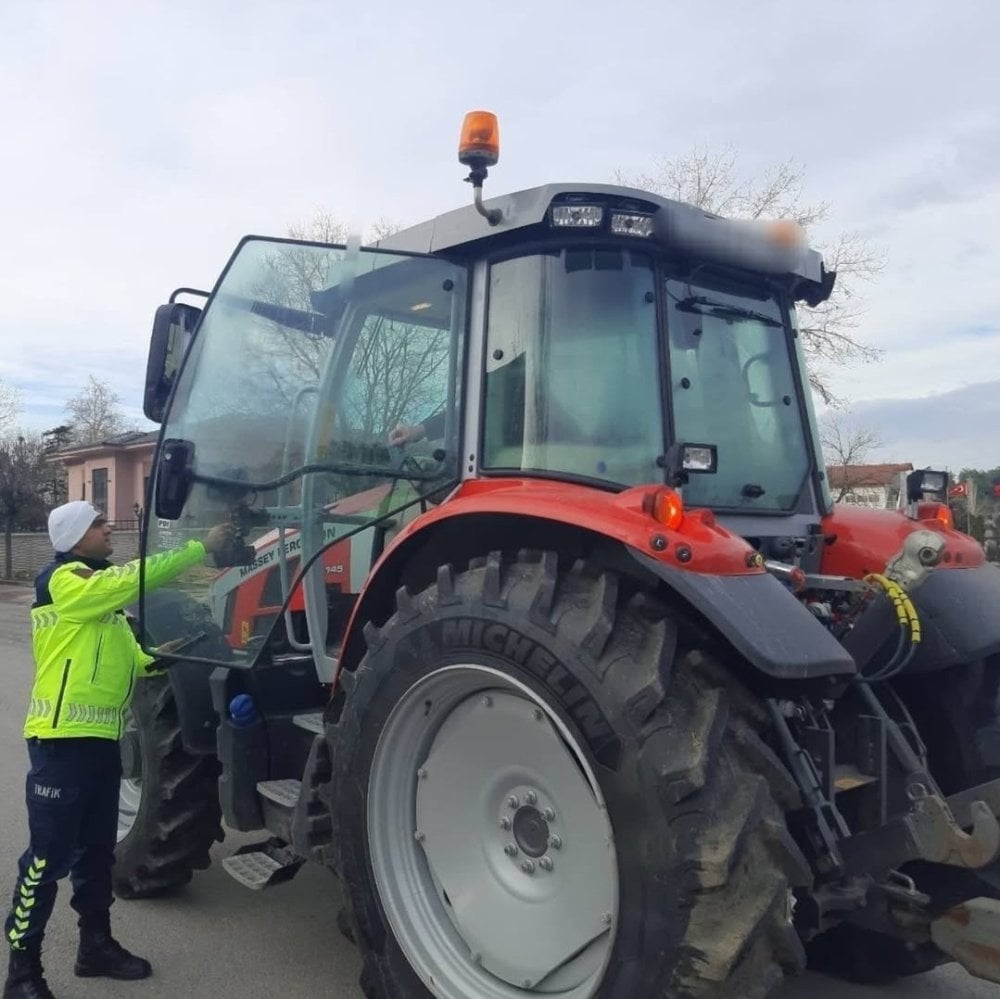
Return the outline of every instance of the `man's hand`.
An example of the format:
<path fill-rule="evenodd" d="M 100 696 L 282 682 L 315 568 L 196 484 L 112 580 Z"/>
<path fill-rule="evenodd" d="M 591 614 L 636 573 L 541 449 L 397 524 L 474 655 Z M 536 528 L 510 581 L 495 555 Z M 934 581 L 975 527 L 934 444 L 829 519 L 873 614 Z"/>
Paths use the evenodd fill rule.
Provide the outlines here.
<path fill-rule="evenodd" d="M 424 425 L 420 424 L 413 425 L 399 424 L 390 432 L 388 439 L 389 446 L 402 446 L 411 443 L 416 443 L 424 439 L 426 432 Z"/>
<path fill-rule="evenodd" d="M 206 551 L 213 554 L 224 551 L 232 545 L 235 534 L 234 525 L 230 522 L 224 522 L 211 528 L 203 541 Z"/>

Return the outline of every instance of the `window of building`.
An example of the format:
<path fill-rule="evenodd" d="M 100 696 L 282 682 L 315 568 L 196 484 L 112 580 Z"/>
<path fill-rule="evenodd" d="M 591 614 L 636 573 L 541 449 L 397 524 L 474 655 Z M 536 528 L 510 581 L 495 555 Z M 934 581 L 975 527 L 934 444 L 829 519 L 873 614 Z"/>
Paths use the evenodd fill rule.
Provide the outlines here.
<path fill-rule="evenodd" d="M 108 468 L 94 468 L 92 471 L 92 500 L 93 504 L 107 514 L 108 492 Z"/>

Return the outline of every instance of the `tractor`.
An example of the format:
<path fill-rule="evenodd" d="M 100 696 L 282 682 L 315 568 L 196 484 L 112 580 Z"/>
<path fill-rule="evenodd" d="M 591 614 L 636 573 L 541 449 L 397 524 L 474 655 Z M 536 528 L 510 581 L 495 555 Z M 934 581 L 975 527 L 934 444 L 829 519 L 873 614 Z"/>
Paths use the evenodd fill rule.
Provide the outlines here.
<path fill-rule="evenodd" d="M 766 996 L 808 963 L 848 977 L 884 981 L 956 959 L 976 976 L 1000 981 L 1000 724 L 1000 570 L 950 521 L 944 473 L 913 472 L 900 510 L 867 510 L 834 505 L 822 460 L 796 308 L 825 302 L 836 280 L 794 224 L 734 221 L 638 190 L 599 184 L 552 184 L 484 201 L 484 180 L 500 154 L 496 117 L 475 111 L 464 122 L 458 158 L 468 167 L 474 202 L 365 247 L 246 236 L 201 306 L 176 293 L 155 315 L 146 377 L 145 414 L 162 425 L 142 542 L 145 553 L 170 547 L 229 517 L 236 528 L 232 549 L 166 588 L 140 592 L 139 627 L 148 647 L 179 639 L 160 676 L 140 684 L 126 718 L 116 890 L 122 898 L 152 895 L 188 880 L 227 828 L 261 831 L 261 840 L 223 859 L 225 870 L 251 889 L 271 888 L 312 863 L 336 873 L 345 895 L 340 925 L 362 952 L 361 989 L 372 999 L 500 999 L 665 996 L 729 999 Z"/>

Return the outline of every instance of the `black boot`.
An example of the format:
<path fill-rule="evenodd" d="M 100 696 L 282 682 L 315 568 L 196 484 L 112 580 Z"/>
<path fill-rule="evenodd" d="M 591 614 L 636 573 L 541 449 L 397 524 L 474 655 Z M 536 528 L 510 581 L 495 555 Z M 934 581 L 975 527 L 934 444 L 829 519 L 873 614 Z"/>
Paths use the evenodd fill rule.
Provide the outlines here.
<path fill-rule="evenodd" d="M 4 988 L 3 999 L 55 999 L 43 976 L 41 961 L 41 941 L 26 944 L 25 949 L 11 949 L 10 954 L 8 973 Z"/>
<path fill-rule="evenodd" d="M 74 970 L 77 977 L 106 977 L 122 980 L 135 980 L 147 978 L 151 973 L 151 966 L 149 962 L 131 953 L 121 946 L 112 936 L 108 925 L 90 926 L 82 925 L 80 929 L 80 941 Z"/>

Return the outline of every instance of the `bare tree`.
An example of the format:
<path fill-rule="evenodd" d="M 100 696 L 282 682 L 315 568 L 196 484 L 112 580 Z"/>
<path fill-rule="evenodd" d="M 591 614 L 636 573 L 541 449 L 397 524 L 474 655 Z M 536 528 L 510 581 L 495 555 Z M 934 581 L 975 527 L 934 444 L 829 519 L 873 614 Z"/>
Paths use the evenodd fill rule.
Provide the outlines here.
<path fill-rule="evenodd" d="M 66 402 L 66 410 L 73 428 L 73 444 L 85 444 L 98 442 L 127 430 L 126 421 L 120 409 L 120 396 L 103 380 L 91 374 L 82 390 Z"/>
<path fill-rule="evenodd" d="M 719 149 L 700 147 L 676 157 L 656 159 L 651 172 L 627 176 L 618 171 L 617 182 L 696 205 L 720 216 L 755 219 L 776 218 L 794 219 L 807 231 L 830 218 L 830 202 L 807 203 L 803 197 L 804 167 L 790 160 L 770 166 L 759 177 L 749 178 L 740 173 L 737 152 L 730 146 Z M 810 383 L 826 403 L 836 403 L 828 384 L 828 366 L 873 361 L 881 355 L 879 350 L 856 336 L 862 310 L 857 291 L 857 283 L 874 280 L 885 266 L 883 256 L 861 234 L 846 232 L 821 248 L 828 268 L 839 275 L 831 298 L 816 309 L 799 308 L 804 347 L 810 364 Z"/>
<path fill-rule="evenodd" d="M 858 424 L 842 414 L 829 414 L 820 421 L 820 439 L 828 469 L 839 468 L 837 494 L 834 500 L 838 502 L 862 484 L 863 474 L 857 470 L 883 443 L 878 432 L 871 428 Z"/>
<path fill-rule="evenodd" d="M 4 574 L 6 579 L 13 579 L 12 533 L 19 528 L 35 527 L 44 520 L 44 504 L 42 495 L 46 470 L 42 443 L 38 437 L 27 433 L 13 431 L 0 437 L 0 516 L 4 537 Z"/>
<path fill-rule="evenodd" d="M 0 432 L 10 425 L 20 411 L 21 397 L 19 390 L 0 380 Z"/>

